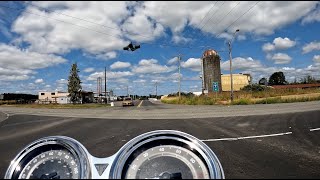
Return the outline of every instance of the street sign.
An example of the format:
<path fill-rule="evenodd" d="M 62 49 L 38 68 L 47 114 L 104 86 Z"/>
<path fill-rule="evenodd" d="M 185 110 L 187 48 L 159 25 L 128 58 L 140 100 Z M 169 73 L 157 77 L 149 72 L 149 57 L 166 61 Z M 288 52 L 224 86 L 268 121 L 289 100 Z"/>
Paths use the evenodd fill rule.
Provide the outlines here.
<path fill-rule="evenodd" d="M 213 91 L 215 92 L 219 92 L 219 83 L 217 82 L 213 82 Z"/>

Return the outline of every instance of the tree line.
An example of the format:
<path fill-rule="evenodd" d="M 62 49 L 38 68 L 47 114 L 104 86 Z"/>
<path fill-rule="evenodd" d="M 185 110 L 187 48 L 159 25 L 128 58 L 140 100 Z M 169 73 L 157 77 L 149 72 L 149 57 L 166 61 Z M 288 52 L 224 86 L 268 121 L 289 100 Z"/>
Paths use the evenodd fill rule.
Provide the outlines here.
<path fill-rule="evenodd" d="M 268 79 L 264 77 L 259 80 L 258 83 L 260 85 L 267 85 L 271 86 L 276 85 L 281 85 L 298 84 L 309 84 L 320 83 L 320 79 L 316 79 L 316 78 L 309 75 L 298 80 L 296 79 L 292 82 L 288 83 L 290 82 L 286 81 L 286 78 L 283 72 L 279 71 L 272 74 L 269 78 L 269 80 L 266 80 Z"/>

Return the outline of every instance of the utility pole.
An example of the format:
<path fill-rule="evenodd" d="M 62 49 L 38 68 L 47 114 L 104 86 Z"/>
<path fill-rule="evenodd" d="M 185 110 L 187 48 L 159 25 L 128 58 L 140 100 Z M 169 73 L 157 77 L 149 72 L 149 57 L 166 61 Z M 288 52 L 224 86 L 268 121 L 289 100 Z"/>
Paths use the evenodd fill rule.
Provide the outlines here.
<path fill-rule="evenodd" d="M 127 87 L 127 97 L 129 97 L 129 93 L 128 84 Z"/>
<path fill-rule="evenodd" d="M 234 98 L 233 95 L 233 83 L 232 68 L 232 58 L 231 49 L 232 51 L 231 45 L 231 41 L 228 42 L 229 51 L 230 65 L 230 72 L 231 86 L 231 95 L 230 93 L 231 103 L 232 103 Z"/>
<path fill-rule="evenodd" d="M 179 101 L 181 98 L 181 53 L 178 57 L 179 69 L 178 67 L 179 71 Z"/>
<path fill-rule="evenodd" d="M 230 64 L 230 71 L 231 87 L 231 95 L 230 93 L 231 103 L 232 103 L 234 99 L 233 87 L 233 83 L 232 68 L 232 55 L 231 53 L 232 49 L 231 44 L 233 40 L 234 39 L 237 32 L 239 32 L 239 29 L 237 29 L 234 33 L 232 38 L 228 43 L 229 50 Z"/>
<path fill-rule="evenodd" d="M 202 57 L 201 59 L 201 73 L 202 87 L 202 95 L 204 95 L 204 69 L 203 64 L 204 66 L 203 59 Z"/>
<path fill-rule="evenodd" d="M 107 98 L 106 85 L 106 66 L 105 69 L 105 104 L 109 103 L 107 102 Z"/>
<path fill-rule="evenodd" d="M 158 82 L 155 83 L 156 91 L 156 100 L 157 98 L 157 88 Z"/>

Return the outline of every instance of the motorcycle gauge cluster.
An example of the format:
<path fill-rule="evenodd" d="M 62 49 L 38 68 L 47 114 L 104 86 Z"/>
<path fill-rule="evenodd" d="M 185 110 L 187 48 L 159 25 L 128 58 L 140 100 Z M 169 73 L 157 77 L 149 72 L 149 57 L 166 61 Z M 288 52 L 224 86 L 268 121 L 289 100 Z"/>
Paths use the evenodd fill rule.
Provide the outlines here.
<path fill-rule="evenodd" d="M 5 175 L 5 179 L 224 179 L 224 173 L 221 165 L 218 159 L 211 149 L 201 141 L 190 135 L 179 131 L 165 130 L 159 130 L 146 133 L 134 138 L 127 143 L 115 154 L 109 157 L 103 158 L 99 158 L 92 156 L 82 144 L 72 138 L 61 136 L 54 136 L 42 138 L 31 143 L 20 152 L 11 163 Z"/>

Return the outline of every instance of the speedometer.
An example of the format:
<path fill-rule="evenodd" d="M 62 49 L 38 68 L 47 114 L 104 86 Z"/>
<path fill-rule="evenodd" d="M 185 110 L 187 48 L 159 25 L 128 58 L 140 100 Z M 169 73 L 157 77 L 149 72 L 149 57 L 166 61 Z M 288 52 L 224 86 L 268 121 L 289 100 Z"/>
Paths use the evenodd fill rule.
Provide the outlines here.
<path fill-rule="evenodd" d="M 79 177 L 79 173 L 78 162 L 73 156 L 71 153 L 65 150 L 50 150 L 40 154 L 35 157 L 27 164 L 26 165 L 22 171 L 19 177 L 19 179 L 78 179 Z"/>
<path fill-rule="evenodd" d="M 209 179 L 209 174 L 207 168 L 205 164 L 196 154 L 189 150 L 185 148 L 173 145 L 162 145 L 147 149 L 137 156 L 128 164 L 127 163 L 126 171 L 124 171 L 124 178 L 127 179 L 173 179 Z"/>
<path fill-rule="evenodd" d="M 143 134 L 133 139 L 123 146 L 116 155 L 115 159 L 110 171 L 109 179 L 188 179 L 220 179 L 224 178 L 223 170 L 219 161 L 211 149 L 198 139 L 188 134 L 179 131 L 163 130 L 155 131 Z"/>
<path fill-rule="evenodd" d="M 7 171 L 5 178 L 16 179 L 78 179 L 89 178 L 90 174 L 88 154 L 85 148 L 78 142 L 73 139 L 66 137 L 49 137 L 40 139 L 30 144 L 22 151 L 21 151 L 11 163 L 11 164 Z"/>

